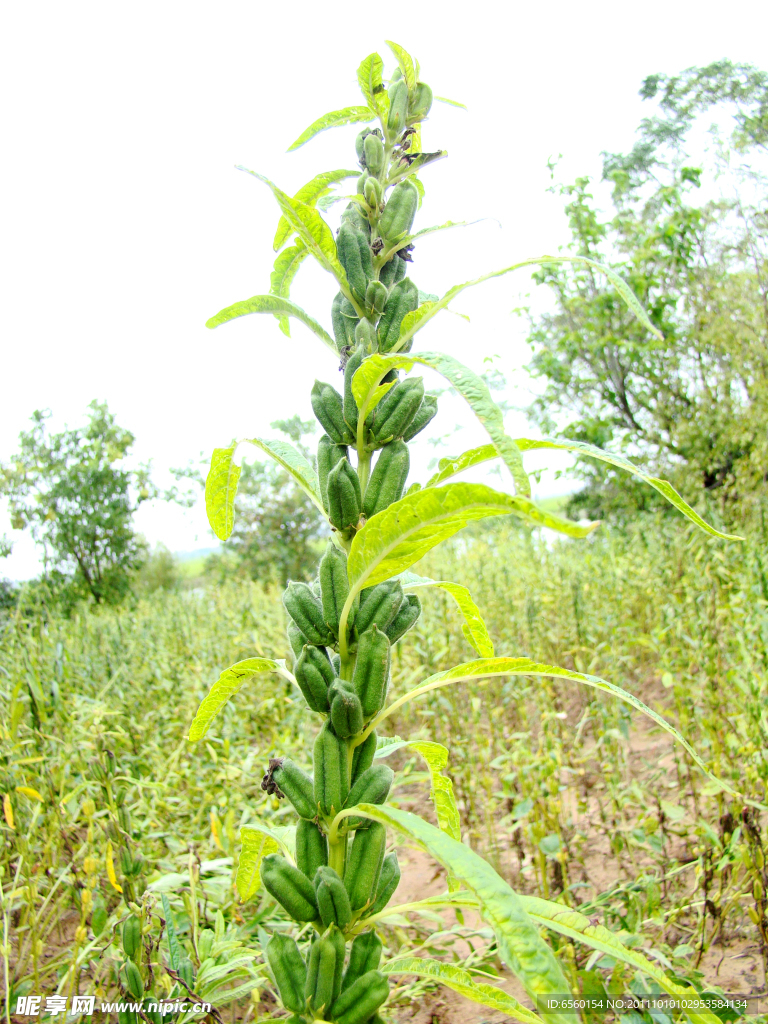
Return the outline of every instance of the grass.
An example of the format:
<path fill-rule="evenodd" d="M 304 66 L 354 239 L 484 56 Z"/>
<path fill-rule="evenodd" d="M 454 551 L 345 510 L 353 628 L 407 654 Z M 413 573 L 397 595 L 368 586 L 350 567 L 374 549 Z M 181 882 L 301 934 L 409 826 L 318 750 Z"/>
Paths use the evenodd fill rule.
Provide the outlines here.
<path fill-rule="evenodd" d="M 156 995 L 183 990 L 169 959 L 169 919 L 195 972 L 194 989 L 238 1019 L 268 1016 L 275 1005 L 260 953 L 260 936 L 286 922 L 268 897 L 238 904 L 232 886 L 239 826 L 256 816 L 287 824 L 291 812 L 259 789 L 269 755 L 289 752 L 300 761 L 310 738 L 298 695 L 275 675 L 252 680 L 216 721 L 207 738 L 192 748 L 184 739 L 197 705 L 222 668 L 247 656 L 288 656 L 279 594 L 254 584 L 230 584 L 215 590 L 149 594 L 130 609 L 82 613 L 67 621 L 44 609 L 4 619 L 0 644 L 3 823 L 3 972 L 10 995 L 91 993 L 114 1000 L 123 986 L 120 925 L 131 912 L 140 916 L 145 933 L 141 952 Z M 765 991 L 766 943 L 765 865 L 760 813 L 709 785 L 667 735 L 606 695 L 562 680 L 516 679 L 445 688 L 406 707 L 388 722 L 390 733 L 427 736 L 446 745 L 465 837 L 518 889 L 582 909 L 694 982 L 740 992 Z M 765 804 L 768 773 L 768 569 L 760 531 L 741 546 L 714 541 L 666 517 L 622 532 L 604 528 L 586 543 L 555 542 L 507 522 L 467 533 L 417 567 L 423 574 L 467 583 L 487 622 L 498 654 L 523 655 L 601 676 L 631 691 L 673 721 L 716 774 L 730 781 L 743 798 Z M 421 622 L 398 648 L 393 661 L 393 689 L 400 693 L 428 674 L 472 658 L 454 605 L 443 593 L 428 594 Z M 382 929 L 390 951 L 420 945 L 492 973 L 498 966 L 484 936 L 452 919 L 436 934 L 434 922 L 402 919 Z M 560 944 L 558 954 L 582 989 L 618 978 L 621 968 L 585 949 Z M 400 753 L 394 801 L 431 816 L 420 766 Z M 423 999 L 425 983 L 396 990 L 395 1012 Z"/>

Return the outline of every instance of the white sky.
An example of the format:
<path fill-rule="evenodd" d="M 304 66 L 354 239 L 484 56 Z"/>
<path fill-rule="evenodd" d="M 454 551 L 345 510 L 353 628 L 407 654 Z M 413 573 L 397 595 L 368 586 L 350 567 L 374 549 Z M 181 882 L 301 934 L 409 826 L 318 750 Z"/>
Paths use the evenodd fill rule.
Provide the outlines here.
<path fill-rule="evenodd" d="M 56 427 L 79 424 L 91 399 L 104 400 L 137 438 L 136 456 L 153 460 L 161 484 L 167 471 L 239 436 L 270 434 L 269 421 L 297 412 L 310 417 L 309 391 L 315 376 L 337 383 L 336 366 L 325 348 L 298 323 L 287 340 L 271 318 L 256 315 L 208 332 L 204 320 L 231 302 L 268 290 L 276 209 L 266 186 L 234 169 L 236 163 L 261 171 L 291 193 L 321 170 L 355 166 L 354 126 L 327 132 L 293 154 L 284 150 L 311 121 L 326 111 L 362 102 L 354 75 L 359 61 L 375 48 L 392 67 L 384 38 L 393 38 L 416 56 L 434 92 L 465 102 L 469 112 L 436 105 L 424 131 L 424 149 L 448 149 L 450 158 L 422 172 L 428 195 L 416 226 L 485 217 L 500 220 L 434 236 L 418 245 L 411 274 L 422 290 L 440 293 L 453 284 L 528 256 L 554 251 L 568 239 L 561 201 L 548 193 L 547 158 L 561 153 L 560 178 L 599 174 L 601 150 L 627 150 L 640 118 L 651 111 L 636 96 L 643 77 L 722 59 L 765 64 L 768 4 L 733 0 L 729 5 L 651 0 L 641 6 L 585 0 L 581 3 L 413 2 L 387 5 L 145 2 L 71 2 L 5 3 L 0 14 L 3 160 L 0 164 L 2 198 L 3 384 L 0 411 L 0 461 L 9 458 L 34 408 L 52 408 Z M 420 349 L 444 348 L 479 371 L 484 356 L 497 354 L 513 386 L 509 399 L 526 405 L 529 385 L 520 370 L 529 357 L 522 323 L 509 315 L 530 289 L 530 274 L 524 271 L 461 296 L 455 305 L 472 323 L 444 313 L 418 338 Z M 212 544 L 202 509 L 186 512 L 160 504 L 140 510 L 138 523 L 150 541 L 183 550 Z M 292 296 L 330 328 L 329 303 L 336 288 L 324 272 L 304 264 Z M 24 534 L 11 533 L 16 546 L 0 574 L 23 579 L 36 571 L 34 547 Z M 466 426 L 444 455 L 483 441 L 467 409 Z M 450 403 L 431 433 L 451 431 L 459 406 Z M 529 431 L 521 413 L 506 418 L 512 434 Z"/>

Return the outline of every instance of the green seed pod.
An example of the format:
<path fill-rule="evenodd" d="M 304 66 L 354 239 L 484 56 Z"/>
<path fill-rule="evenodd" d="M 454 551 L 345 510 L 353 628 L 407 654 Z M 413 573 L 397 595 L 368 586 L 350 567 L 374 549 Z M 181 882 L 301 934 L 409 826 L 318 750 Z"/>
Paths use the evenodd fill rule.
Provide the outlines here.
<path fill-rule="evenodd" d="M 350 790 L 345 807 L 350 808 L 362 803 L 373 804 L 384 804 L 388 796 L 395 776 L 393 770 L 385 765 L 376 765 L 369 768 L 361 774 Z M 372 820 L 360 817 L 349 817 L 345 822 L 349 829 L 364 829 L 370 826 Z"/>
<path fill-rule="evenodd" d="M 366 202 L 372 211 L 376 211 L 380 208 L 383 196 L 382 186 L 377 178 L 373 177 L 368 177 L 365 182 L 363 192 Z"/>
<path fill-rule="evenodd" d="M 385 630 L 391 645 L 400 639 L 418 620 L 422 611 L 419 599 L 414 595 L 407 595 L 396 616 Z"/>
<path fill-rule="evenodd" d="M 346 991 L 357 979 L 365 974 L 378 968 L 381 960 L 383 946 L 382 942 L 373 930 L 358 934 L 351 945 L 348 965 L 342 979 L 341 992 Z"/>
<path fill-rule="evenodd" d="M 339 445 L 346 445 L 354 443 L 354 438 L 344 420 L 342 396 L 331 385 L 316 380 L 311 391 L 311 400 L 314 413 L 333 443 Z"/>
<path fill-rule="evenodd" d="M 128 960 L 122 965 L 121 972 L 121 979 L 126 989 L 134 999 L 139 1000 L 144 996 L 144 986 L 139 969 L 132 960 Z"/>
<path fill-rule="evenodd" d="M 378 175 L 383 170 L 385 153 L 383 142 L 376 134 L 372 133 L 364 139 L 364 148 L 365 166 L 371 175 Z"/>
<path fill-rule="evenodd" d="M 387 303 L 389 294 L 387 288 L 379 281 L 373 280 L 368 286 L 365 299 L 366 309 L 372 313 L 378 315 L 382 314 Z"/>
<path fill-rule="evenodd" d="M 317 456 L 317 462 L 320 491 L 324 506 L 327 512 L 327 478 L 330 471 L 343 459 L 348 459 L 348 446 L 335 444 L 328 435 L 323 435 L 318 443 Z"/>
<path fill-rule="evenodd" d="M 390 666 L 390 645 L 387 636 L 374 624 L 360 636 L 356 663 L 353 678 L 353 684 L 362 706 L 364 720 L 368 720 L 382 708 L 386 699 Z"/>
<path fill-rule="evenodd" d="M 150 1024 L 163 1024 L 164 1016 L 159 1010 L 150 1008 L 153 1004 L 157 1005 L 157 997 L 149 993 L 143 1001 L 142 1011 L 143 1017 L 150 1021 Z"/>
<path fill-rule="evenodd" d="M 314 881 L 321 920 L 326 928 L 333 924 L 343 931 L 347 928 L 351 921 L 352 913 L 348 895 L 341 878 L 332 868 L 326 866 L 318 869 Z"/>
<path fill-rule="evenodd" d="M 374 729 L 363 743 L 354 748 L 351 775 L 351 784 L 354 785 L 357 780 L 372 764 L 377 747 L 377 735 Z"/>
<path fill-rule="evenodd" d="M 360 232 L 368 239 L 370 238 L 371 229 L 367 217 L 356 202 L 351 202 L 342 213 L 341 218 L 341 223 L 345 223 L 354 229 Z M 359 194 L 364 194 L 362 190 L 364 186 L 359 181 L 358 188 Z M 368 177 L 365 173 L 360 181 Z"/>
<path fill-rule="evenodd" d="M 364 128 L 357 136 L 354 141 L 354 151 L 357 155 L 357 159 L 360 163 L 360 167 L 366 167 L 366 137 L 371 134 L 372 128 Z"/>
<path fill-rule="evenodd" d="M 296 922 L 307 922 L 317 920 L 319 915 L 314 887 L 304 873 L 292 865 L 280 854 L 274 853 L 266 856 L 261 863 L 261 878 L 265 888 Z"/>
<path fill-rule="evenodd" d="M 361 319 L 358 323 L 355 332 L 355 344 L 360 348 L 363 355 L 370 354 L 376 350 L 378 346 L 376 328 L 368 319 Z"/>
<path fill-rule="evenodd" d="M 335 1001 L 340 991 L 345 951 L 344 937 L 337 927 L 331 925 L 327 932 L 313 943 L 310 951 L 305 990 L 306 1003 L 315 1015 L 319 1015 Z"/>
<path fill-rule="evenodd" d="M 414 91 L 409 97 L 408 112 L 408 119 L 409 123 L 413 123 L 423 120 L 428 114 L 432 106 L 433 96 L 431 88 L 425 83 L 418 82 Z"/>
<path fill-rule="evenodd" d="M 329 542 L 319 567 L 319 577 L 321 589 L 321 598 L 324 617 L 334 636 L 338 637 L 338 629 L 341 614 L 349 593 L 349 587 L 347 569 L 347 554 L 333 542 Z M 353 626 L 359 601 L 356 596 L 348 617 L 348 626 Z M 333 677 L 328 683 L 329 687 L 339 673 L 334 668 Z"/>
<path fill-rule="evenodd" d="M 403 436 L 403 438 L 407 443 L 411 440 L 427 426 L 435 416 L 438 410 L 437 399 L 434 395 L 425 395 L 417 412 Z"/>
<path fill-rule="evenodd" d="M 388 90 L 390 105 L 387 123 L 387 129 L 390 136 L 398 136 L 406 127 L 409 97 L 407 84 L 402 79 L 392 83 Z"/>
<path fill-rule="evenodd" d="M 412 182 L 405 180 L 395 186 L 390 194 L 379 222 L 379 228 L 380 234 L 385 244 L 385 249 L 390 249 L 393 244 L 410 233 L 418 207 L 419 197 L 418 190 Z"/>
<path fill-rule="evenodd" d="M 402 321 L 407 314 L 416 310 L 419 304 L 418 289 L 413 281 L 409 278 L 404 278 L 391 291 L 378 326 L 378 332 L 379 348 L 381 352 L 390 352 L 399 340 Z"/>
<path fill-rule="evenodd" d="M 333 646 L 334 638 L 323 617 L 322 605 L 305 582 L 290 581 L 283 595 L 283 602 L 287 612 L 310 643 L 319 646 Z"/>
<path fill-rule="evenodd" d="M 328 514 L 332 525 L 342 531 L 354 529 L 358 523 L 361 511 L 361 494 L 359 480 L 357 474 L 348 461 L 342 460 L 328 473 L 327 486 Z"/>
<path fill-rule="evenodd" d="M 293 619 L 288 618 L 287 627 L 287 634 L 289 642 L 295 658 L 300 656 L 304 646 L 310 641 L 303 635 Z"/>
<path fill-rule="evenodd" d="M 272 770 L 272 778 L 279 788 L 287 797 L 300 817 L 309 820 L 317 818 L 317 808 L 314 798 L 314 787 L 312 778 L 290 759 L 286 757 L 280 760 L 279 764 Z"/>
<path fill-rule="evenodd" d="M 358 319 L 353 306 L 340 291 L 334 298 L 331 312 L 333 329 L 338 351 L 340 352 L 354 345 L 354 332 Z"/>
<path fill-rule="evenodd" d="M 198 941 L 198 953 L 201 962 L 209 957 L 215 940 L 215 932 L 209 928 L 204 928 L 200 933 Z"/>
<path fill-rule="evenodd" d="M 378 971 L 369 971 L 351 984 L 349 988 L 342 992 L 331 1008 L 331 1017 L 339 1024 L 362 1024 L 369 1021 L 376 1011 L 386 1000 L 389 994 L 389 982 L 386 976 Z"/>
<path fill-rule="evenodd" d="M 405 277 L 407 268 L 406 262 L 397 255 L 393 255 L 388 262 L 383 265 L 379 273 L 379 280 L 390 290 Z"/>
<path fill-rule="evenodd" d="M 382 631 L 392 622 L 399 610 L 404 598 L 400 581 L 392 578 L 374 587 L 363 590 L 360 596 L 360 606 L 356 620 L 357 635 L 361 635 L 374 624 Z"/>
<path fill-rule="evenodd" d="M 393 438 L 404 437 L 416 415 L 424 397 L 423 378 L 417 377 L 401 381 L 387 392 L 374 410 L 371 432 L 373 438 L 381 447 Z"/>
<path fill-rule="evenodd" d="M 307 645 L 303 648 L 294 668 L 294 673 L 297 682 L 311 710 L 320 713 L 328 712 L 330 705 L 328 694 L 328 689 L 335 677 L 332 665 L 324 648 Z"/>
<path fill-rule="evenodd" d="M 122 945 L 126 956 L 133 959 L 141 949 L 142 945 L 142 936 L 140 920 L 136 916 L 132 915 L 125 920 L 122 929 Z"/>
<path fill-rule="evenodd" d="M 347 748 L 347 741 L 336 735 L 329 721 L 325 721 L 314 743 L 314 792 L 315 802 L 324 816 L 331 818 L 342 809 L 349 791 L 349 774 Z"/>
<path fill-rule="evenodd" d="M 374 901 L 367 914 L 371 916 L 380 912 L 386 907 L 397 888 L 401 875 L 396 852 L 392 851 L 384 858 Z"/>
<path fill-rule="evenodd" d="M 94 935 L 98 937 L 105 928 L 108 918 L 106 907 L 102 898 L 98 893 L 94 898 L 91 916 L 91 929 Z"/>
<path fill-rule="evenodd" d="M 266 947 L 267 958 L 276 982 L 283 1005 L 286 1009 L 299 1013 L 305 1009 L 305 991 L 307 972 L 304 960 L 294 939 L 282 933 L 275 932 Z"/>
<path fill-rule="evenodd" d="M 318 869 L 327 864 L 328 856 L 327 839 L 315 822 L 301 818 L 298 824 L 296 832 L 296 862 L 299 869 L 306 875 L 308 879 L 313 880 Z"/>
<path fill-rule="evenodd" d="M 335 686 L 332 690 L 332 697 L 330 717 L 334 732 L 341 738 L 347 738 L 359 734 L 363 728 L 363 713 L 360 701 L 355 692 L 345 687 Z"/>
<path fill-rule="evenodd" d="M 373 277 L 372 256 L 368 238 L 364 232 L 355 229 L 345 220 L 341 225 L 336 240 L 336 247 L 338 259 L 346 273 L 350 288 L 355 299 L 359 302 L 363 301 L 368 283 Z"/>
<path fill-rule="evenodd" d="M 394 772 L 390 767 L 380 764 L 369 768 L 360 775 L 350 792 L 345 803 L 345 807 L 352 807 L 361 803 L 378 804 L 383 804 L 388 797 L 394 777 Z"/>
<path fill-rule="evenodd" d="M 133 1010 L 120 1010 L 117 1012 L 118 1024 L 138 1024 L 138 1014 Z"/>
<path fill-rule="evenodd" d="M 369 479 L 363 503 L 363 512 L 367 519 L 387 508 L 402 497 L 410 465 L 409 450 L 404 441 L 397 439 L 382 449 Z"/>
<path fill-rule="evenodd" d="M 362 363 L 365 354 L 364 350 L 365 344 L 361 345 L 357 338 L 358 333 L 369 333 L 366 329 L 373 330 L 368 320 L 362 320 L 357 323 L 356 332 L 355 348 L 347 361 L 344 372 L 343 417 L 349 429 L 354 437 L 358 423 L 358 408 L 352 392 L 352 380 L 355 373 Z M 375 329 L 373 333 L 375 338 Z"/>
<path fill-rule="evenodd" d="M 386 846 L 386 827 L 378 822 L 374 822 L 366 829 L 355 832 L 344 873 L 344 883 L 349 895 L 352 912 L 360 911 L 372 904 L 376 894 Z"/>

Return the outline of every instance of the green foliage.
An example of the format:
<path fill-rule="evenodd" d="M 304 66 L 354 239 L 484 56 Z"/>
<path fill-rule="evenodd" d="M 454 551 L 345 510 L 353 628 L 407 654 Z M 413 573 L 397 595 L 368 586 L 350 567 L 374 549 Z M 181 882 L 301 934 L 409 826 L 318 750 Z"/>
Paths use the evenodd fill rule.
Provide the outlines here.
<path fill-rule="evenodd" d="M 534 278 L 551 289 L 555 310 L 533 321 L 530 338 L 535 353 L 530 367 L 546 384 L 531 413 L 547 432 L 561 426 L 570 439 L 634 454 L 651 475 L 667 475 L 691 502 L 699 500 L 703 491 L 714 492 L 725 506 L 764 487 L 767 452 L 764 427 L 768 405 L 768 377 L 763 356 L 768 332 L 764 283 L 768 254 L 768 223 L 765 216 L 768 176 L 764 158 L 768 103 L 768 74 L 726 61 L 688 70 L 678 77 L 649 76 L 640 92 L 644 99 L 658 99 L 660 113 L 643 121 L 631 153 L 605 155 L 603 179 L 612 184 L 612 212 L 603 215 L 587 177 L 559 189 L 565 199 L 573 252 L 609 264 L 626 276 L 665 339 L 657 342 L 625 309 L 616 292 L 586 267 L 543 267 Z M 628 509 L 660 506 L 647 491 L 614 472 L 578 459 L 579 472 L 589 487 L 573 504 L 597 516 L 614 507 Z M 691 130 L 717 105 L 734 115 L 736 126 L 729 139 L 715 134 L 706 154 L 694 153 L 697 135 Z"/>
<path fill-rule="evenodd" d="M 444 746 L 420 739 L 408 742 L 426 760 L 439 827 L 386 804 L 393 782 L 392 770 L 371 763 L 377 750 L 405 743 L 373 737 L 375 729 L 413 698 L 454 683 L 504 676 L 549 676 L 576 681 L 618 697 L 671 733 L 715 785 L 737 796 L 730 784 L 719 781 L 672 725 L 630 693 L 595 676 L 522 657 L 486 657 L 437 672 L 387 705 L 395 643 L 418 625 L 422 604 L 403 586 L 440 586 L 455 599 L 465 619 L 463 634 L 481 653 L 494 654 L 486 626 L 466 587 L 407 574 L 412 565 L 473 522 L 509 514 L 574 538 L 585 538 L 597 524 L 571 522 L 532 502 L 521 446 L 505 433 L 502 413 L 483 378 L 442 353 L 407 354 L 418 331 L 464 289 L 523 266 L 577 262 L 591 274 L 603 273 L 644 329 L 662 338 L 626 281 L 588 254 L 527 260 L 450 289 L 440 300 L 430 296 L 418 307 L 419 289 L 406 275 L 413 241 L 426 232 L 411 233 L 423 191 L 416 174 L 445 153 L 421 153 L 421 122 L 432 105 L 432 90 L 420 80 L 418 64 L 398 44 L 388 43 L 399 61 L 385 92 L 382 58 L 373 53 L 361 63 L 357 77 L 368 106 L 333 112 L 312 124 L 291 149 L 328 127 L 378 118 L 379 127 L 359 132 L 355 149 L 363 173 L 335 235 L 313 204 L 317 190 L 327 184 L 322 175 L 293 198 L 260 174 L 249 172 L 269 187 L 283 216 L 277 242 L 294 241 L 295 251 L 276 267 L 272 288 L 287 295 L 287 282 L 305 249 L 339 287 L 331 311 L 335 342 L 303 310 L 290 309 L 342 358 L 343 389 L 316 380 L 310 396 L 314 413 L 325 433 L 318 446 L 316 478 L 296 461 L 259 442 L 298 478 L 313 500 L 321 499 L 332 534 L 316 580 L 289 582 L 283 595 L 298 685 L 311 711 L 325 716 L 314 741 L 312 778 L 289 757 L 271 758 L 262 786 L 270 796 L 287 796 L 297 813 L 327 840 L 327 864 L 321 863 L 310 882 L 308 865 L 324 858 L 326 847 L 303 824 L 297 866 L 284 850 L 263 854 L 277 834 L 252 826 L 244 834 L 246 864 L 241 891 L 253 896 L 258 872 L 267 891 L 295 923 L 315 929 L 306 960 L 305 1007 L 314 1019 L 349 1024 L 369 1022 L 389 996 L 388 977 L 373 966 L 340 991 L 347 944 L 383 913 L 400 877 L 396 852 L 387 853 L 387 825 L 414 840 L 447 868 L 451 894 L 462 884 L 476 897 L 475 906 L 492 929 L 498 954 L 535 999 L 570 991 L 564 967 L 515 892 L 489 863 L 461 843 L 459 815 L 451 783 L 443 774 L 449 756 Z M 421 377 L 405 377 L 418 364 L 440 372 L 469 404 L 510 473 L 516 493 L 443 480 L 480 456 L 441 466 L 442 477 L 403 495 L 410 463 L 407 444 L 436 414 L 434 396 L 428 402 Z M 215 451 L 206 492 L 209 518 L 221 538 L 231 532 L 238 470 L 234 446 Z M 293 945 L 285 944 L 285 963 L 274 973 L 286 1008 L 295 1010 L 301 968 Z M 240 685 L 244 667 L 236 665 L 221 677 L 201 707 L 204 725 Z M 223 311 L 207 323 L 212 328 L 246 312 L 290 312 L 271 296 L 258 296 Z M 694 513 L 667 483 L 646 476 L 648 482 L 701 527 L 722 537 Z M 478 1001 L 498 1007 L 504 998 L 461 977 L 450 979 Z M 559 1014 L 565 1024 L 577 1023 L 575 1011 Z M 254 664 L 277 667 L 278 663 L 254 658 Z M 595 458 L 618 460 L 594 448 Z"/>
<path fill-rule="evenodd" d="M 44 552 L 45 572 L 57 590 L 65 591 L 68 604 L 82 597 L 106 604 L 118 603 L 127 595 L 136 572 L 146 557 L 144 547 L 133 526 L 133 516 L 139 504 L 154 495 L 146 466 L 133 471 L 117 465 L 129 455 L 135 437 L 119 426 L 105 404 L 91 402 L 87 426 L 51 434 L 46 423 L 51 413 L 36 411 L 32 417 L 33 428 L 20 434 L 19 452 L 0 471 L 0 493 L 8 498 L 13 529 L 29 529 Z"/>

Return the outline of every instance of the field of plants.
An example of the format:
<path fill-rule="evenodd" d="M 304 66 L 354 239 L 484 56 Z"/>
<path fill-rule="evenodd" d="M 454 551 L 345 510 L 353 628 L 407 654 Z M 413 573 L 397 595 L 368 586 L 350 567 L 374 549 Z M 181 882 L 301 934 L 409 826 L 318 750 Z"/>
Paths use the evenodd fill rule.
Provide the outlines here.
<path fill-rule="evenodd" d="M 551 541 L 506 519 L 468 532 L 416 567 L 434 579 L 451 578 L 457 564 L 489 627 L 498 655 L 526 656 L 601 676 L 638 696 L 679 728 L 714 773 L 732 784 L 744 800 L 718 792 L 667 734 L 610 695 L 563 680 L 522 677 L 471 683 L 427 695 L 387 721 L 387 735 L 427 735 L 447 748 L 464 843 L 481 853 L 518 892 L 576 908 L 697 990 L 761 994 L 766 988 L 765 864 L 759 814 L 745 801 L 766 802 L 766 701 L 768 697 L 768 569 L 762 562 L 766 539 L 758 527 L 743 545 L 712 540 L 681 521 L 648 517 L 624 533 L 603 528 L 585 542 Z M 256 676 L 227 704 L 210 735 L 193 746 L 186 740 L 197 706 L 223 667 L 251 656 L 291 656 L 279 593 L 253 583 L 153 593 L 130 607 L 84 612 L 68 620 L 42 606 L 16 609 L 2 620 L 0 671 L 4 819 L 2 859 L 3 981 L 12 998 L 29 993 L 90 993 L 109 1001 L 126 989 L 121 927 L 132 910 L 142 914 L 144 951 L 158 992 L 169 994 L 191 964 L 195 992 L 214 1004 L 216 1020 L 270 1020 L 279 1004 L 263 955 L 267 934 L 287 925 L 287 915 L 264 890 L 243 904 L 234 889 L 240 827 L 257 818 L 276 827 L 289 821 L 291 809 L 260 787 L 269 758 L 289 750 L 299 764 L 309 764 L 312 750 L 300 693 L 277 675 Z M 503 969 L 490 930 L 471 913 L 402 907 L 445 890 L 445 876 L 421 850 L 404 844 L 397 850 L 409 869 L 377 928 L 389 955 L 433 956 L 495 983 L 525 1002 L 525 992 Z M 395 697 L 433 672 L 472 657 L 453 600 L 441 592 L 425 598 L 421 621 L 394 650 L 392 674 Z M 427 978 L 394 977 L 385 1020 L 429 1022 L 508 1019 L 505 1014 L 469 1004 Z M 648 976 L 551 931 L 548 936 L 568 980 L 578 991 L 658 991 Z M 397 772 L 389 803 L 434 817 L 424 763 L 406 747 L 388 759 Z"/>

